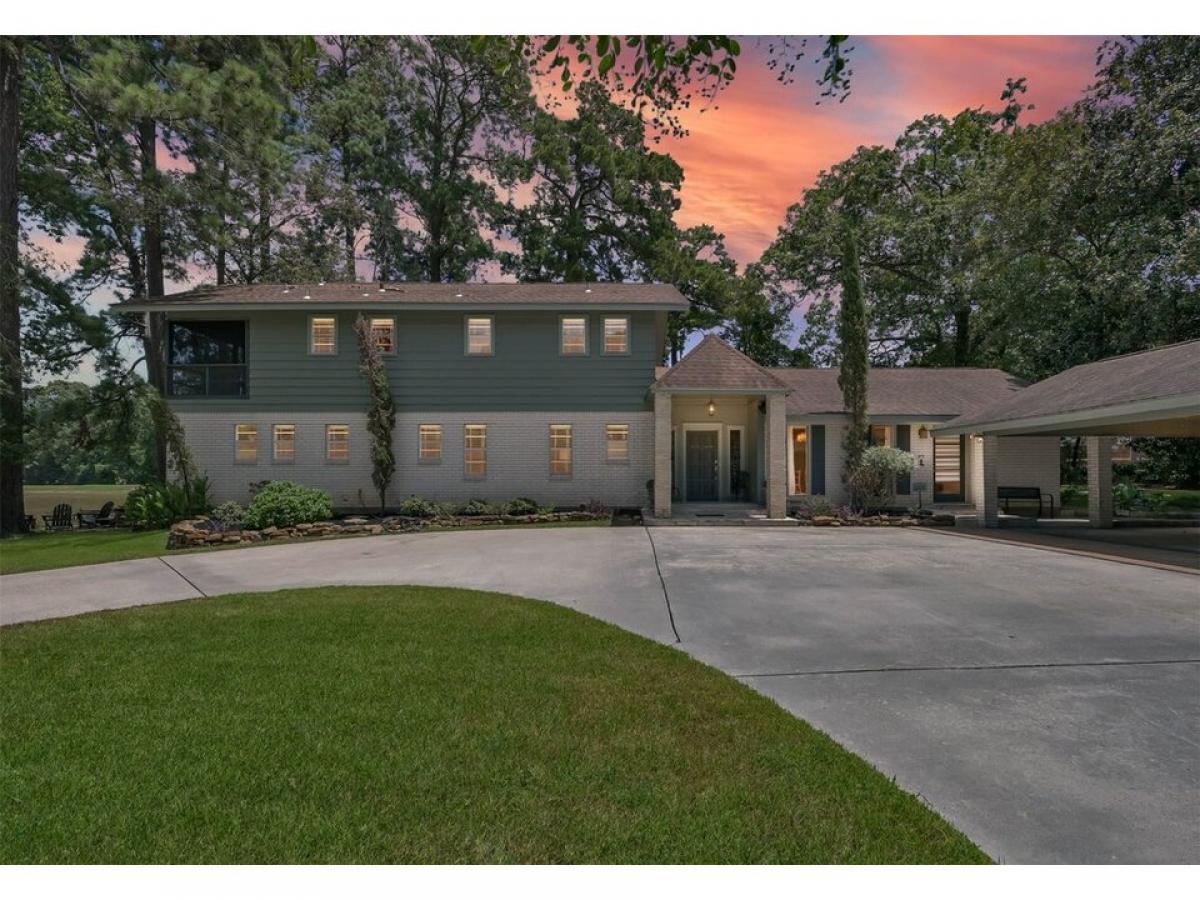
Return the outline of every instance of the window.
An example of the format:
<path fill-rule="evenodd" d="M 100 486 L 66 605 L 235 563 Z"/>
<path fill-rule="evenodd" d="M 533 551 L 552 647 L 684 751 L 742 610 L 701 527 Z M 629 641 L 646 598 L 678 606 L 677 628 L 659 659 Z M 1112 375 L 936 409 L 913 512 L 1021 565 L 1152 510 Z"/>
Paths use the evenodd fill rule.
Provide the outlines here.
<path fill-rule="evenodd" d="M 550 475 L 555 476 L 570 476 L 572 472 L 572 425 L 551 425 L 549 430 L 550 444 Z"/>
<path fill-rule="evenodd" d="M 333 462 L 343 462 L 349 460 L 350 450 L 350 430 L 348 425 L 326 425 L 326 460 Z"/>
<path fill-rule="evenodd" d="M 487 464 L 486 449 L 487 425 L 464 425 L 464 475 L 473 478 L 483 478 L 486 474 Z"/>
<path fill-rule="evenodd" d="M 310 321 L 310 354 L 315 355 L 332 355 L 337 353 L 337 321 L 335 317 L 323 317 L 311 316 Z"/>
<path fill-rule="evenodd" d="M 443 441 L 442 426 L 435 424 L 421 424 L 419 428 L 419 460 L 425 462 L 440 461 L 442 456 Z"/>
<path fill-rule="evenodd" d="M 934 437 L 934 502 L 954 502 L 963 500 L 962 465 L 964 443 L 960 436 L 952 437 Z"/>
<path fill-rule="evenodd" d="M 256 461 L 257 455 L 257 427 L 253 424 L 237 424 L 235 428 L 235 461 L 241 463 L 252 463 Z"/>
<path fill-rule="evenodd" d="M 731 428 L 728 435 L 729 445 L 729 459 L 730 493 L 734 498 L 742 499 L 743 487 L 748 488 L 748 484 L 743 484 L 742 471 L 742 428 Z"/>
<path fill-rule="evenodd" d="M 565 317 L 560 317 L 560 351 L 562 355 L 587 355 L 587 317 Z"/>
<path fill-rule="evenodd" d="M 295 457 L 295 446 L 296 426 L 291 424 L 275 424 L 273 431 L 273 457 L 275 462 L 293 462 Z"/>
<path fill-rule="evenodd" d="M 467 317 L 466 322 L 466 351 L 468 355 L 492 355 L 494 351 L 493 331 L 495 322 L 491 316 L 486 317 Z"/>
<path fill-rule="evenodd" d="M 611 355 L 629 354 L 629 317 L 621 317 L 605 317 L 603 321 L 603 336 L 604 342 L 603 353 Z"/>
<path fill-rule="evenodd" d="M 870 428 L 869 440 L 868 442 L 870 446 L 889 446 L 889 426 L 883 425 L 872 425 Z"/>
<path fill-rule="evenodd" d="M 395 334 L 395 318 L 372 318 L 370 322 L 371 334 L 373 340 L 380 353 L 386 355 L 394 355 L 396 351 Z"/>
<path fill-rule="evenodd" d="M 629 446 L 629 426 L 621 424 L 611 424 L 606 426 L 606 438 L 607 458 L 608 462 L 624 462 L 628 460 Z"/>
<path fill-rule="evenodd" d="M 168 326 L 168 340 L 167 359 L 168 366 L 167 391 L 172 396 L 200 396 L 245 397 L 247 393 L 246 348 L 246 324 L 242 321 L 171 321 Z"/>
<path fill-rule="evenodd" d="M 791 493 L 797 495 L 807 494 L 809 490 L 808 477 L 808 427 L 797 427 L 792 429 L 792 470 Z"/>

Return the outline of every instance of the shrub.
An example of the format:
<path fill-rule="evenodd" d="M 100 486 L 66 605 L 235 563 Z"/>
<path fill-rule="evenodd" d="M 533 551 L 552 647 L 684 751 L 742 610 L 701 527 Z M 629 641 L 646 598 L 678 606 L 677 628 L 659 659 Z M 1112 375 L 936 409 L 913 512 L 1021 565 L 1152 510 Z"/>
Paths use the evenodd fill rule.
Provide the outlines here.
<path fill-rule="evenodd" d="M 794 505 L 795 513 L 798 518 L 809 519 L 815 516 L 829 516 L 835 514 L 835 509 L 827 498 L 819 496 L 807 496 L 797 500 Z"/>
<path fill-rule="evenodd" d="M 912 473 L 914 461 L 911 453 L 893 447 L 873 446 L 863 450 L 858 466 L 848 479 L 853 505 L 859 508 L 880 508 L 890 506 L 895 499 L 896 477 Z"/>
<path fill-rule="evenodd" d="M 207 477 L 194 477 L 187 488 L 180 484 L 164 483 L 151 483 L 139 486 L 129 493 L 125 503 L 125 516 L 136 529 L 164 528 L 182 519 L 206 513 L 211 508 L 211 501 L 209 483 Z"/>
<path fill-rule="evenodd" d="M 240 529 L 246 518 L 246 510 L 241 504 L 235 501 L 228 501 L 213 508 L 212 517 L 222 530 L 230 531 Z"/>
<path fill-rule="evenodd" d="M 519 497 L 514 499 L 507 504 L 507 513 L 510 515 L 531 515 L 536 514 L 539 510 L 539 506 L 533 499 L 525 497 Z"/>
<path fill-rule="evenodd" d="M 416 496 L 410 496 L 401 503 L 399 509 L 399 514 L 406 517 L 426 519 L 436 517 L 439 512 L 438 507 L 430 501 Z"/>
<path fill-rule="evenodd" d="M 459 507 L 458 514 L 464 516 L 480 516 L 497 514 L 499 511 L 494 505 L 485 500 L 479 499 L 473 499 Z"/>
<path fill-rule="evenodd" d="M 322 490 L 307 487 L 288 481 L 273 481 L 257 493 L 246 513 L 246 524 L 253 528 L 263 528 L 271 526 L 282 527 L 325 520 L 332 517 L 332 503 L 330 495 Z"/>
<path fill-rule="evenodd" d="M 1063 485 L 1060 490 L 1060 503 L 1062 508 L 1071 509 L 1079 507 L 1086 504 L 1087 492 L 1086 488 L 1075 485 Z"/>

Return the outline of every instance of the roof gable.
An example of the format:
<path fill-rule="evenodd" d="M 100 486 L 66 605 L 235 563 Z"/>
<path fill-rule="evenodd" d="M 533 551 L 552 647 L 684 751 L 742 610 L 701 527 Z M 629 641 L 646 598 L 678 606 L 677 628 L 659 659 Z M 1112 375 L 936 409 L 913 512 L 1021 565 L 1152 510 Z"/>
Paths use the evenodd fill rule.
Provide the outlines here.
<path fill-rule="evenodd" d="M 769 370 L 765 369 L 718 337 L 710 334 L 665 373 L 658 381 L 655 388 L 673 391 L 719 392 L 744 391 L 753 393 L 789 391 L 789 386 Z"/>

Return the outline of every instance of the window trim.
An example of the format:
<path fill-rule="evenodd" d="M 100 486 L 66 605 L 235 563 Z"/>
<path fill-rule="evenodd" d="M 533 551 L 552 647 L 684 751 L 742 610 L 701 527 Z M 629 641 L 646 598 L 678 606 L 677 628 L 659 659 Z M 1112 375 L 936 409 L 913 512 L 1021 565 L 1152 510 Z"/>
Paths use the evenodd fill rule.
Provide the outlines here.
<path fill-rule="evenodd" d="M 393 357 L 397 355 L 398 334 L 397 321 L 395 316 L 369 316 L 369 328 L 373 331 L 376 321 L 383 322 L 390 322 L 391 328 L 391 350 L 379 350 L 380 355 L 384 356 Z"/>
<path fill-rule="evenodd" d="M 351 430 L 349 424 L 345 423 L 327 423 L 325 426 L 325 444 L 324 461 L 326 464 L 339 465 L 345 465 L 350 462 L 351 448 Z M 346 447 L 346 456 L 343 458 L 335 458 L 330 456 L 331 445 L 330 445 L 331 429 L 340 428 L 345 429 Z"/>
<path fill-rule="evenodd" d="M 787 457 L 787 497 L 812 497 L 812 483 L 813 467 L 812 463 L 813 443 L 812 423 L 788 424 L 787 429 L 788 450 Z M 795 482 L 795 433 L 802 429 L 805 433 L 805 462 L 806 490 L 803 494 L 794 492 Z"/>
<path fill-rule="evenodd" d="M 630 447 L 631 429 L 629 423 L 605 423 L 605 463 L 611 465 L 630 465 Z M 613 433 L 612 429 L 624 429 L 624 441 L 619 443 L 623 443 L 624 451 L 624 456 L 614 458 L 611 454 L 613 443 L 610 435 Z"/>
<path fill-rule="evenodd" d="M 548 462 L 549 476 L 551 480 L 569 480 L 573 478 L 574 470 L 574 431 L 572 423 L 551 423 L 548 427 Z M 555 448 L 555 429 L 566 429 L 567 444 L 566 449 L 568 454 L 566 460 L 567 472 L 555 472 L 555 450 L 560 448 Z"/>
<path fill-rule="evenodd" d="M 418 433 L 417 460 L 420 465 L 440 465 L 443 461 L 445 449 L 445 428 L 439 423 L 418 423 Z M 426 428 L 437 429 L 438 443 L 436 456 L 425 456 L 422 440 L 424 436 L 424 432 Z"/>
<path fill-rule="evenodd" d="M 234 465 L 257 465 L 258 459 L 258 432 L 257 423 L 253 422 L 240 422 L 235 423 L 234 434 Z M 251 458 L 242 458 L 240 454 L 241 450 L 241 443 L 240 438 L 244 428 L 252 431 L 254 435 L 254 456 Z"/>
<path fill-rule="evenodd" d="M 280 465 L 291 465 L 295 463 L 296 449 L 296 445 L 298 433 L 298 427 L 293 423 L 273 423 L 271 427 L 272 443 L 272 463 Z M 281 458 L 279 455 L 279 428 L 290 428 L 292 440 L 291 456 L 287 458 Z"/>
<path fill-rule="evenodd" d="M 590 317 L 585 314 L 560 314 L 558 318 L 558 349 L 560 357 L 570 357 L 574 358 L 590 356 Z M 574 320 L 582 320 L 584 344 L 582 352 L 567 352 L 564 348 L 564 339 L 563 326 L 567 319 Z"/>
<path fill-rule="evenodd" d="M 340 344 L 340 331 L 337 313 L 327 315 L 314 313 L 307 316 L 307 346 L 308 356 L 326 358 L 339 356 Z M 314 351 L 313 328 L 314 320 L 324 320 L 328 319 L 333 321 L 333 350 L 327 353 Z"/>
<path fill-rule="evenodd" d="M 463 317 L 464 356 L 471 357 L 494 357 L 496 348 L 496 335 L 495 316 L 491 314 L 483 315 L 474 315 L 468 314 Z M 487 320 L 489 324 L 489 352 L 472 352 L 470 345 L 470 324 L 472 320 Z"/>
<path fill-rule="evenodd" d="M 463 474 L 464 480 L 475 481 L 484 481 L 487 477 L 488 468 L 487 431 L 488 427 L 486 423 L 463 423 Z M 473 473 L 468 470 L 469 461 L 467 456 L 468 450 L 473 449 L 468 446 L 468 430 L 472 428 L 482 428 L 482 442 L 482 473 Z"/>
<path fill-rule="evenodd" d="M 631 316 L 626 315 L 608 315 L 602 316 L 601 327 L 601 356 L 627 356 L 631 354 L 632 334 L 632 325 Z M 625 323 L 625 349 L 621 351 L 608 351 L 607 344 L 606 324 L 608 320 L 624 319 Z"/>
<path fill-rule="evenodd" d="M 230 400 L 245 400 L 251 397 L 249 375 L 250 353 L 250 320 L 245 318 L 205 318 L 201 319 L 179 318 L 170 318 L 168 315 L 165 340 L 165 358 L 166 396 L 173 400 L 181 400 L 185 401 L 216 399 L 223 401 Z M 242 363 L 220 364 L 174 364 L 171 360 L 172 326 L 176 324 L 185 325 L 194 321 L 231 322 L 241 323 L 243 331 Z M 242 385 L 244 391 L 238 395 L 228 394 L 178 394 L 173 391 L 172 369 L 186 367 L 190 365 L 205 366 L 209 368 L 217 366 L 230 368 L 239 367 L 243 369 Z"/>

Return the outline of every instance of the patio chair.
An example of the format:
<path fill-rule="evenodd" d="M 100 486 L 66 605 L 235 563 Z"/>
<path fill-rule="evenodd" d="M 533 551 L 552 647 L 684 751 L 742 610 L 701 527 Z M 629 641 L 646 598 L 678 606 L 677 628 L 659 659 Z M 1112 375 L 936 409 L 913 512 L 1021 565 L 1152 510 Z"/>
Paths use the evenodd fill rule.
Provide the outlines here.
<path fill-rule="evenodd" d="M 118 518 L 115 512 L 115 502 L 108 501 L 98 510 L 88 510 L 80 511 L 77 515 L 78 524 L 80 528 L 114 527 Z"/>
<path fill-rule="evenodd" d="M 72 530 L 73 526 L 72 508 L 70 504 L 62 503 L 55 506 L 51 514 L 42 516 L 45 531 Z"/>

